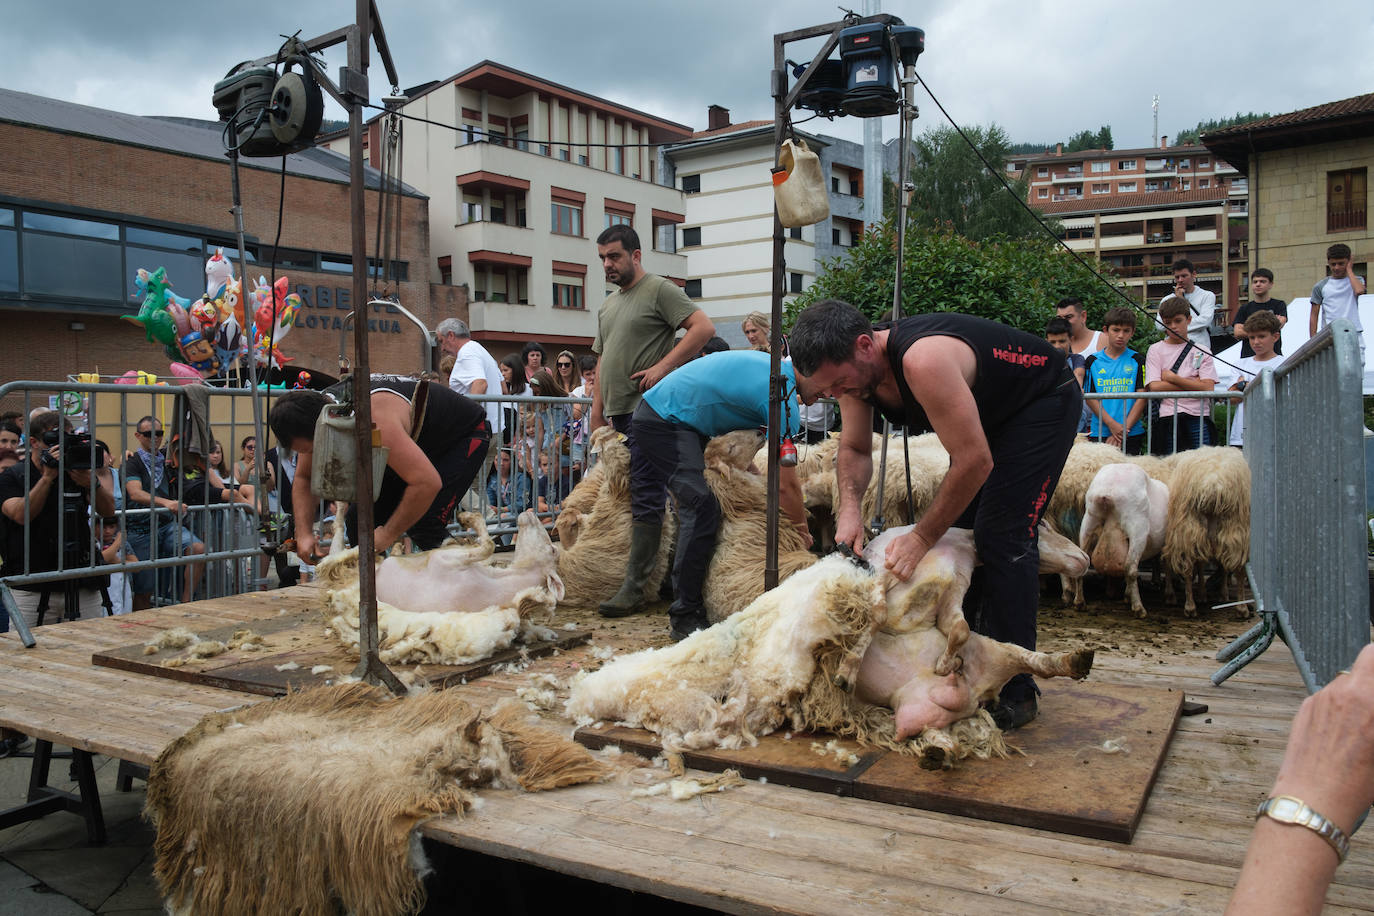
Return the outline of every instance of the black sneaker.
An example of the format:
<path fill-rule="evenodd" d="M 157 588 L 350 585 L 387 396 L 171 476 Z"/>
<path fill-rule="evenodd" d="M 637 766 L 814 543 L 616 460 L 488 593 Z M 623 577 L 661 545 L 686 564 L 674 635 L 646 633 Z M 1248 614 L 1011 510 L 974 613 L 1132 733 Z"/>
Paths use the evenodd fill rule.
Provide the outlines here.
<path fill-rule="evenodd" d="M 999 701 L 988 710 L 998 728 L 1004 732 L 1017 729 L 1033 721 L 1038 716 L 1038 702 L 1033 694 L 1025 699 L 1010 701 Z"/>

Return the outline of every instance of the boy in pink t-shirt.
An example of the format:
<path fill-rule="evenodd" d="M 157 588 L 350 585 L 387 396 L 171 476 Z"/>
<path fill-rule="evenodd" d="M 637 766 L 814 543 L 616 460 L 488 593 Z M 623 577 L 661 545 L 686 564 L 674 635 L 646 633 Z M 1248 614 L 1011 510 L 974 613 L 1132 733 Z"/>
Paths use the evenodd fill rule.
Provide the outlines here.
<path fill-rule="evenodd" d="M 1167 330 L 1166 337 L 1149 348 L 1146 359 L 1146 390 L 1159 392 L 1211 391 L 1216 387 L 1217 377 L 1212 357 L 1206 351 L 1190 344 L 1187 334 L 1190 315 L 1187 300 L 1172 298 L 1164 301 L 1159 308 L 1159 316 Z M 1162 400 L 1158 417 L 1165 421 L 1154 432 L 1154 442 L 1172 446 L 1164 451 L 1180 451 L 1212 444 L 1209 425 L 1203 420 L 1211 405 L 1211 400 L 1196 398 Z"/>

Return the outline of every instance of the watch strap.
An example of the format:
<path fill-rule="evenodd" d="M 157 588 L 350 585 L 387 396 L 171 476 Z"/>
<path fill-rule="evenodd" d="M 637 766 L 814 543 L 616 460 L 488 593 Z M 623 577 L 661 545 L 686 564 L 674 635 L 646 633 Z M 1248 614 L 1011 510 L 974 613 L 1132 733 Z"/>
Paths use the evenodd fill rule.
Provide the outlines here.
<path fill-rule="evenodd" d="M 1313 809 L 1300 799 L 1292 796 L 1272 796 L 1259 805 L 1255 817 L 1266 816 L 1280 823 L 1306 827 L 1322 837 L 1337 853 L 1339 862 L 1343 862 L 1348 855 L 1349 847 L 1349 839 L 1341 829 L 1333 822 Z"/>

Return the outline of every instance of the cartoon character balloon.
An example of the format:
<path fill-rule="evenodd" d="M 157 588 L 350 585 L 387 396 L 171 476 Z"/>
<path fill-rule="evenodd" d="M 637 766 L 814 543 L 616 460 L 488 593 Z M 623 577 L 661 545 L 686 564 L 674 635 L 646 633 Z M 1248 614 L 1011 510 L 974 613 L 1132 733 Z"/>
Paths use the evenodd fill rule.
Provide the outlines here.
<path fill-rule="evenodd" d="M 252 328 L 254 357 L 259 365 L 280 368 L 291 359 L 283 355 L 278 345 L 294 326 L 303 301 L 297 294 L 288 293 L 290 286 L 288 277 L 280 277 L 271 288 L 265 277 L 260 276 L 253 296 L 255 305 L 254 320 Z M 268 352 L 269 340 L 272 348 Z"/>

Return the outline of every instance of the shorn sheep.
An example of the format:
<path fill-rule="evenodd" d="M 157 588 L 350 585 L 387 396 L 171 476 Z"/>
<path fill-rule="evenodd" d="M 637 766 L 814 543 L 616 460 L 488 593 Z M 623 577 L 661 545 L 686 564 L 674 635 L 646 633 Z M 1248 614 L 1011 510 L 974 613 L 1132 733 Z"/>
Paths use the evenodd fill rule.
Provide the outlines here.
<path fill-rule="evenodd" d="M 1140 560 L 1158 555 L 1164 544 L 1170 491 L 1166 485 L 1149 477 L 1143 468 L 1127 463 L 1106 464 L 1095 476 L 1086 494 L 1086 508 L 1079 537 L 1080 546 L 1090 554 L 1092 566 L 1102 574 L 1123 577 L 1131 610 L 1141 619 L 1147 614 L 1139 595 L 1138 574 Z"/>
<path fill-rule="evenodd" d="M 559 533 L 558 573 L 563 582 L 565 593 L 560 603 L 579 608 L 595 607 L 615 594 L 624 579 L 626 560 L 629 555 L 632 521 L 629 494 L 629 451 L 616 432 L 609 426 L 599 428 L 592 436 L 591 448 L 599 451 L 599 463 L 570 493 L 555 527 Z M 668 512 L 664 521 L 657 564 L 646 585 L 645 594 L 656 594 L 668 570 L 669 557 L 675 538 L 675 516 Z"/>
<path fill-rule="evenodd" d="M 1172 457 L 1173 472 L 1169 498 L 1168 527 L 1163 553 L 1166 564 L 1185 581 L 1185 617 L 1197 616 L 1193 591 L 1194 572 L 1201 572 L 1209 561 L 1215 562 L 1223 574 L 1223 591 L 1229 575 L 1242 572 L 1248 558 L 1250 525 L 1250 471 L 1241 450 L 1228 447 L 1205 447 L 1180 453 Z M 1250 615 L 1249 605 L 1239 605 L 1239 617 Z"/>

